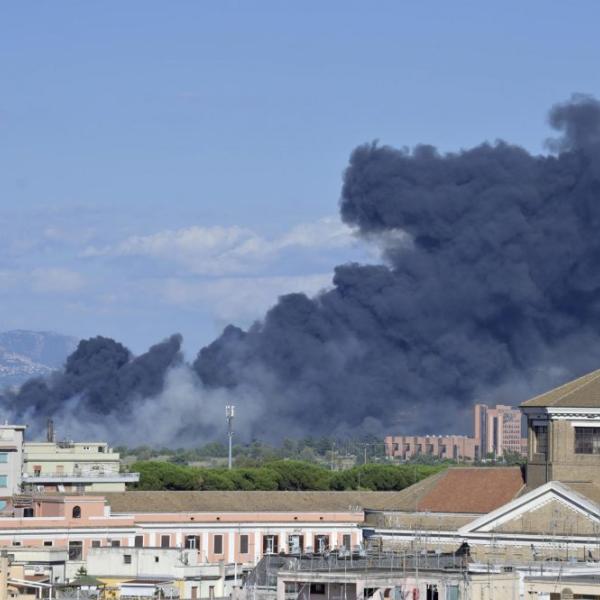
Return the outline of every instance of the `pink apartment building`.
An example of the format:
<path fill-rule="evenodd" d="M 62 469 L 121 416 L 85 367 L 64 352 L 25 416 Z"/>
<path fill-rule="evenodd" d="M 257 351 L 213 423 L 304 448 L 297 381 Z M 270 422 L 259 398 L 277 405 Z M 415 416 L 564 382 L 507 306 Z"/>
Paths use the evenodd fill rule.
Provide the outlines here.
<path fill-rule="evenodd" d="M 521 425 L 522 415 L 519 409 L 504 405 L 497 405 L 493 408 L 483 404 L 476 404 L 474 408 L 474 437 L 483 457 L 489 454 L 496 456 L 501 456 L 506 452 L 512 452 L 522 454 L 526 451 L 526 438 L 522 438 Z"/>
<path fill-rule="evenodd" d="M 113 547 L 183 548 L 197 550 L 199 562 L 215 563 L 219 561 L 252 565 L 265 554 L 284 552 L 322 552 L 342 547 L 353 548 L 363 541 L 360 526 L 364 521 L 364 506 L 385 509 L 390 501 L 390 494 L 383 492 L 144 492 L 140 491 L 100 495 L 45 495 L 31 498 L 19 497 L 0 514 L 0 547 L 20 546 L 68 548 L 70 570 L 77 569 L 86 558 L 90 548 Z"/>

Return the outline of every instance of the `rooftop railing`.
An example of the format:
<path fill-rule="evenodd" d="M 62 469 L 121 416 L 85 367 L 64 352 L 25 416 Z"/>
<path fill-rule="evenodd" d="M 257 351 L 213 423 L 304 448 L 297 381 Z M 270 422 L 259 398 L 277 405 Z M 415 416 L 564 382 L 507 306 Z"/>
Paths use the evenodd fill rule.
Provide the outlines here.
<path fill-rule="evenodd" d="M 23 474 L 23 481 L 28 482 L 44 482 L 44 480 L 60 481 L 83 480 L 106 480 L 110 479 L 128 482 L 135 482 L 139 480 L 139 473 L 124 473 L 116 471 L 98 471 L 93 470 L 89 471 L 75 471 L 71 473 L 59 472 L 32 474 L 31 473 Z"/>

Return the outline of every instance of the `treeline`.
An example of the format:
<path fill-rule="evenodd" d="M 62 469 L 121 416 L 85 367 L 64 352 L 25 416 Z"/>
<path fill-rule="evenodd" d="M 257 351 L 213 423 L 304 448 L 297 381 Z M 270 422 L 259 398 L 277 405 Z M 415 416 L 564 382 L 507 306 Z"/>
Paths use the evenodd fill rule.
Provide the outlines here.
<path fill-rule="evenodd" d="M 140 461 L 131 465 L 131 470 L 140 473 L 140 481 L 131 489 L 149 490 L 282 490 L 286 491 L 303 490 L 363 490 L 386 491 L 400 490 L 446 467 L 441 465 L 403 465 L 397 466 L 377 464 L 368 464 L 341 471 L 332 471 L 319 465 L 293 460 L 277 460 L 258 467 L 237 467 L 230 470 L 224 469 L 184 466 L 168 462 Z"/>
<path fill-rule="evenodd" d="M 343 439 L 307 436 L 299 439 L 284 438 L 279 445 L 272 445 L 256 440 L 246 444 L 236 444 L 233 448 L 233 456 L 236 466 L 251 467 L 282 459 L 296 459 L 305 462 L 326 463 L 335 463 L 345 459 L 352 458 L 369 462 L 384 461 L 385 453 L 383 440 L 375 436 L 369 435 L 354 439 Z M 227 457 L 228 451 L 226 444 L 218 442 L 212 442 L 191 448 L 155 448 L 148 446 L 133 447 L 119 446 L 114 449 L 123 457 L 133 457 L 141 461 L 166 459 L 174 463 L 183 465 L 196 462 L 211 462 L 211 459 L 223 459 Z"/>

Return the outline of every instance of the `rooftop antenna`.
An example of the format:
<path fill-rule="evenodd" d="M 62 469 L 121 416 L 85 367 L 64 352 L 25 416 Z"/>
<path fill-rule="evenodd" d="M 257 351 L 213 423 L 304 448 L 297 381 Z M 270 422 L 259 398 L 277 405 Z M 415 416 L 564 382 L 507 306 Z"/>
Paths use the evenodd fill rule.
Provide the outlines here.
<path fill-rule="evenodd" d="M 226 405 L 226 417 L 228 428 L 228 469 L 231 470 L 232 468 L 232 449 L 233 427 L 233 422 L 235 410 L 235 405 Z"/>

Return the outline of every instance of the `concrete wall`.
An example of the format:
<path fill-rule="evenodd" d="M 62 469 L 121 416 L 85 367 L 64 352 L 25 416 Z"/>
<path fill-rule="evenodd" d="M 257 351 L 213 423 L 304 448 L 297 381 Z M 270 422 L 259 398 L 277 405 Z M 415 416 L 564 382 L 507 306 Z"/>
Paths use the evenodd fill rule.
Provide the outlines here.
<path fill-rule="evenodd" d="M 535 438 L 533 426 L 537 419 L 531 418 L 528 423 L 528 450 L 527 483 L 529 487 L 535 487 L 552 480 L 567 482 L 596 481 L 600 483 L 600 454 L 575 454 L 575 426 L 577 426 L 577 420 L 548 420 L 548 452 L 546 456 L 535 452 Z"/>

